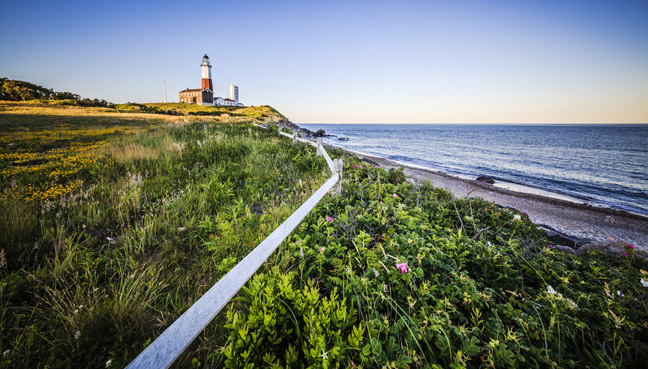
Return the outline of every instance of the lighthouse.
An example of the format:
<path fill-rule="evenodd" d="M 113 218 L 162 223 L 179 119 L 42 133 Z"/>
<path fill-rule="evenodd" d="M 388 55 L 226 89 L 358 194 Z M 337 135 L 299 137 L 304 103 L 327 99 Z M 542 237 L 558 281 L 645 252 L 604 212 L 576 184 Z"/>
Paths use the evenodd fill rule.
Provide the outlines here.
<path fill-rule="evenodd" d="M 186 88 L 185 90 L 179 91 L 179 102 L 182 103 L 224 106 L 245 106 L 239 102 L 239 90 L 237 85 L 230 85 L 230 98 L 216 97 L 214 95 L 214 90 L 212 81 L 211 68 L 209 57 L 205 54 L 202 58 L 201 69 L 202 75 L 201 84 L 201 88 L 192 89 Z"/>
<path fill-rule="evenodd" d="M 213 88 L 211 72 L 211 66 L 209 61 L 209 57 L 205 54 L 202 59 L 202 65 L 201 63 L 202 71 L 202 78 L 201 89 L 208 89 L 213 92 Z"/>

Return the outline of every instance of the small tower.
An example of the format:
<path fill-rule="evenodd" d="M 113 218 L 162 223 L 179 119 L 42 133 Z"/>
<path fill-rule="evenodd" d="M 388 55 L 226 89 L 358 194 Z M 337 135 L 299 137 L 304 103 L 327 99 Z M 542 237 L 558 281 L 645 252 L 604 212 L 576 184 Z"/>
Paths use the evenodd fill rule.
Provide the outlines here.
<path fill-rule="evenodd" d="M 236 104 L 238 104 L 239 100 L 238 86 L 231 84 L 230 87 L 230 99 L 235 101 Z"/>
<path fill-rule="evenodd" d="M 213 92 L 213 88 L 211 72 L 211 66 L 209 62 L 209 57 L 205 54 L 202 59 L 202 65 L 201 63 L 202 71 L 202 78 L 201 89 L 208 89 Z"/>

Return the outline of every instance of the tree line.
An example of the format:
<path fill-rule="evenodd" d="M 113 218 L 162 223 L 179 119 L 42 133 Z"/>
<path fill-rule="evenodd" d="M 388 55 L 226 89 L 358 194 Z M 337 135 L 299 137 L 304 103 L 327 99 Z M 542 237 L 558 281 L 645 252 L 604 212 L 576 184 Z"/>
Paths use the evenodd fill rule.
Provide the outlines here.
<path fill-rule="evenodd" d="M 12 80 L 7 78 L 0 78 L 0 100 L 13 101 L 18 101 L 39 100 L 56 104 L 67 105 L 111 107 L 114 104 L 102 99 L 96 99 L 82 98 L 80 95 L 69 92 L 59 92 L 28 82 L 16 80 Z"/>

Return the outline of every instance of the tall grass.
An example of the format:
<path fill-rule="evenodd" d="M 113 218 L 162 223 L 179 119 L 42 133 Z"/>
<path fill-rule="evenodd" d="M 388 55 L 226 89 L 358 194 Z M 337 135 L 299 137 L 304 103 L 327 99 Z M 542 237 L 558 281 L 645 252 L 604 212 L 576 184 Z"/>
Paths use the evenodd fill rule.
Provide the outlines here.
<path fill-rule="evenodd" d="M 1 367 L 85 367 L 124 366 L 303 202 L 327 177 L 325 163 L 306 145 L 295 145 L 273 133 L 246 126 L 220 125 L 201 123 L 157 127 L 145 121 L 129 121 L 138 129 L 129 134 L 113 134 L 92 164 L 73 174 L 62 184 L 80 181 L 81 187 L 64 195 L 39 201 L 9 198 L 0 200 L 2 249 L 6 261 L 0 270 L 0 337 L 3 353 Z M 186 367 L 194 358 L 205 363 L 209 354 L 227 339 L 223 329 L 217 324 L 206 331 L 209 339 L 199 339 L 177 363 Z M 38 180 L 37 173 L 17 180 Z"/>

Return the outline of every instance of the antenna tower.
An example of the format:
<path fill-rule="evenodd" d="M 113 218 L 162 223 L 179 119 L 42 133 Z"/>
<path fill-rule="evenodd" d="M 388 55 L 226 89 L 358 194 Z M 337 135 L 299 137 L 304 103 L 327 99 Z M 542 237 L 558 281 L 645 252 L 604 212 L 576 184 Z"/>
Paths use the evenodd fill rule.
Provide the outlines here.
<path fill-rule="evenodd" d="M 167 103 L 167 97 L 166 80 L 166 72 L 164 68 L 164 98 L 164 103 Z"/>

